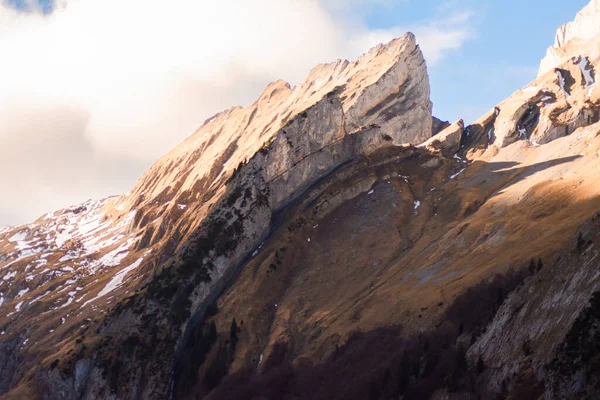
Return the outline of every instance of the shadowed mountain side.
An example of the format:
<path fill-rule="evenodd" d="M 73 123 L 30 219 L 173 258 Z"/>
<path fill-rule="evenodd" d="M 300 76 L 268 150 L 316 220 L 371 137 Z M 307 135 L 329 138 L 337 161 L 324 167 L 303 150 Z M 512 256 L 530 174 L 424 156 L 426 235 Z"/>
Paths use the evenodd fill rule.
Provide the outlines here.
<path fill-rule="evenodd" d="M 513 349 L 503 357 L 516 365 L 515 374 L 505 375 L 497 367 L 496 356 L 477 352 L 479 341 L 486 337 L 489 324 L 496 320 L 505 321 L 497 310 L 509 308 L 518 313 L 522 308 L 511 303 L 518 301 L 527 303 L 528 298 L 520 295 L 509 296 L 516 287 L 520 293 L 548 290 L 548 284 L 554 280 L 569 278 L 565 273 L 566 265 L 573 276 L 600 272 L 600 265 L 579 264 L 578 233 L 582 228 L 576 227 L 544 254 L 528 252 L 529 243 L 507 251 L 524 256 L 522 261 L 498 260 L 494 267 L 470 264 L 459 274 L 448 276 L 442 271 L 437 272 L 437 278 L 421 285 L 417 300 L 422 304 L 411 312 L 415 322 L 407 318 L 387 328 L 367 328 L 368 324 L 357 324 L 357 331 L 350 331 L 343 339 L 335 336 L 328 341 L 331 348 L 322 358 L 304 354 L 298 340 L 302 332 L 293 316 L 300 311 L 286 300 L 270 308 L 263 304 L 265 317 L 268 307 L 273 316 L 261 320 L 259 324 L 276 324 L 282 313 L 293 319 L 281 323 L 296 334 L 276 336 L 270 344 L 273 348 L 245 360 L 208 398 L 273 399 L 302 398 L 321 399 L 384 399 L 403 394 L 405 399 L 429 398 L 434 393 L 449 399 L 506 398 L 537 398 L 544 390 L 542 382 L 545 371 L 539 366 L 540 372 L 532 370 L 532 354 L 539 352 L 539 357 L 552 358 L 539 347 L 542 339 L 545 347 L 559 344 L 569 328 L 569 323 L 545 325 L 542 337 L 529 343 L 525 339 L 510 342 Z M 218 302 L 214 307 L 215 314 L 204 322 L 215 330 L 213 349 L 220 357 L 208 353 L 206 374 L 201 381 L 210 388 L 217 386 L 222 376 L 215 372 L 215 366 L 220 364 L 223 375 L 230 368 L 229 362 L 239 366 L 236 350 L 242 347 L 257 325 L 251 315 L 241 313 L 229 314 L 226 304 Z M 572 205 L 587 211 L 600 208 L 600 197 L 588 201 Z M 410 325 L 433 315 L 437 316 L 427 328 L 415 331 Z M 586 289 L 577 304 L 571 320 L 584 308 L 591 293 Z M 394 296 L 406 300 L 412 295 L 397 286 Z M 488 384 L 497 375 L 502 377 L 496 391 L 489 389 Z M 363 310 L 358 319 L 371 319 L 370 312 L 377 312 L 371 307 Z M 598 246 L 598 240 L 585 234 L 586 247 Z M 387 302 L 380 312 L 394 313 L 396 306 Z M 579 296 L 577 286 L 571 286 L 564 295 Z M 352 323 L 352 313 L 343 313 L 344 323 Z M 311 314 L 328 314 L 333 311 L 316 308 Z M 342 289 L 331 288 L 332 296 L 343 295 Z M 202 396 L 208 388 L 202 385 L 194 391 Z M 597 277 L 586 286 L 600 285 Z M 353 305 L 354 310 L 361 308 L 362 299 Z M 443 290 L 432 284 L 445 282 Z M 506 327 L 502 334 L 510 336 L 510 328 Z M 229 358 L 222 357 L 225 346 Z M 519 326 L 526 336 L 529 329 Z M 252 273 L 260 277 L 261 268 Z M 290 270 L 286 265 L 282 265 L 279 269 Z M 494 270 L 506 271 L 497 275 Z M 190 394 L 182 398 L 195 398 Z M 456 298 L 451 294 L 456 288 Z M 237 321 L 232 332 L 233 320 Z"/>
<path fill-rule="evenodd" d="M 203 356 L 184 361 L 178 381 L 180 396 L 184 398 L 196 379 L 214 382 L 214 360 L 229 360 L 222 371 L 256 368 L 274 352 L 276 343 L 284 342 L 291 360 L 307 357 L 315 362 L 323 361 L 355 331 L 366 331 L 391 324 L 403 326 L 402 337 L 438 326 L 449 304 L 466 289 L 512 268 L 526 268 L 531 257 L 552 257 L 577 227 L 600 207 L 600 199 L 574 200 L 573 193 L 562 192 L 569 182 L 546 180 L 555 175 L 557 169 L 581 159 L 580 154 L 524 165 L 514 161 L 472 162 L 461 175 L 462 161 L 437 159 L 423 152 L 413 159 L 356 170 L 346 181 L 338 179 L 354 167 L 344 167 L 323 182 L 329 189 L 306 193 L 306 198 L 287 210 L 280 225 L 241 271 L 235 282 L 215 305 L 219 312 L 198 326 L 214 326 L 217 332 L 228 332 L 234 316 L 239 330 L 233 347 L 228 347 L 226 357 L 223 349 L 230 336 L 220 333 L 214 337 L 215 343 L 202 351 Z M 336 200 L 336 191 L 343 187 L 346 192 L 363 192 L 340 203 Z M 197 393 L 207 393 L 201 384 Z M 197 360 L 207 360 L 201 366 Z"/>

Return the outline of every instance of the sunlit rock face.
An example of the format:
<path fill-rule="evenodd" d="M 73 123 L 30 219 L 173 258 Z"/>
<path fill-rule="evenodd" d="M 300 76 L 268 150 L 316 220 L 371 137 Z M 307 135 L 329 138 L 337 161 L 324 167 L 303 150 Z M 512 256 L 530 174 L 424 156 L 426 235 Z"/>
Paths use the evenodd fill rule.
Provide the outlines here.
<path fill-rule="evenodd" d="M 579 12 L 574 20 L 567 23 L 558 28 L 555 39 L 554 45 L 548 48 L 546 56 L 541 62 L 539 70 L 538 77 L 558 66 L 566 60 L 576 55 L 572 52 L 577 48 L 594 39 L 600 34 L 600 0 L 591 0 L 590 3 Z M 590 49 L 594 49 L 597 55 L 597 46 L 591 46 Z"/>
<path fill-rule="evenodd" d="M 527 140 L 536 145 L 544 144 L 573 133 L 577 129 L 600 121 L 600 88 L 596 83 L 598 71 L 600 67 L 600 9 L 600 1 L 594 0 L 579 13 L 574 21 L 564 25 L 558 30 L 555 46 L 550 48 L 547 55 L 542 61 L 538 77 L 527 86 L 517 91 L 474 124 L 485 128 L 486 143 L 500 147 L 505 147 L 521 139 Z"/>
<path fill-rule="evenodd" d="M 462 119 L 447 127 L 425 142 L 421 145 L 432 151 L 440 151 L 443 155 L 451 157 L 457 153 L 460 149 L 461 140 L 464 129 L 464 122 Z"/>
<path fill-rule="evenodd" d="M 271 230 L 272 216 L 333 170 L 357 158 L 368 157 L 382 148 L 421 143 L 432 135 L 431 105 L 426 63 L 413 35 L 409 33 L 384 45 L 378 45 L 354 61 L 342 60 L 314 67 L 303 83 L 293 87 L 282 80 L 269 84 L 257 100 L 246 108 L 234 107 L 210 118 L 191 137 L 157 161 L 128 194 L 50 213 L 29 225 L 0 229 L 0 326 L 2 342 L 0 394 L 27 389 L 34 398 L 43 390 L 48 398 L 166 397 L 171 386 L 173 364 L 184 339 L 208 304 L 229 284 L 241 262 L 257 248 Z M 123 348 L 133 344 L 134 354 Z"/>

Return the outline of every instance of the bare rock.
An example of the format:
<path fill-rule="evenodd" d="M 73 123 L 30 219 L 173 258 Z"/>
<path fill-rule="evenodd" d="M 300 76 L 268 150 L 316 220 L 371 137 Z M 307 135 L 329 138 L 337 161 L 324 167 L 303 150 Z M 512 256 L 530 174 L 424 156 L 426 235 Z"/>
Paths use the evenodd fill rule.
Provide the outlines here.
<path fill-rule="evenodd" d="M 432 119 L 432 136 L 434 136 L 439 133 L 443 130 L 451 125 L 448 121 L 443 121 L 433 116 Z"/>
<path fill-rule="evenodd" d="M 593 39 L 600 34 L 600 24 L 597 22 L 600 17 L 600 0 L 591 0 L 589 4 L 578 13 L 574 21 L 571 21 L 561 26 L 557 31 L 554 45 L 548 49 L 545 57 L 540 64 L 538 78 L 561 64 L 572 56 L 572 48 L 579 46 Z"/>
<path fill-rule="evenodd" d="M 460 148 L 461 139 L 464 129 L 464 123 L 462 119 L 459 120 L 425 142 L 423 146 L 433 151 L 439 151 L 445 156 L 451 156 L 457 153 Z"/>

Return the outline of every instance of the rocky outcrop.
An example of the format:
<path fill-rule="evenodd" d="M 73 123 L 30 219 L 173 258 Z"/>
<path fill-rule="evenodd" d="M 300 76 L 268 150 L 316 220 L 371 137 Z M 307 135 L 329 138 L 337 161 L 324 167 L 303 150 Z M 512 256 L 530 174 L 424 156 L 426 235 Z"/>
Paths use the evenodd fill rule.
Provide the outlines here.
<path fill-rule="evenodd" d="M 464 121 L 461 119 L 443 130 L 422 144 L 422 146 L 432 151 L 438 151 L 447 157 L 451 157 L 459 151 L 464 128 Z"/>
<path fill-rule="evenodd" d="M 561 26 L 557 31 L 554 45 L 548 48 L 547 53 L 540 65 L 538 77 L 540 77 L 574 56 L 573 49 L 580 48 L 600 35 L 600 24 L 597 22 L 600 17 L 600 0 L 591 0 L 589 4 L 578 13 L 574 21 L 571 21 Z"/>
<path fill-rule="evenodd" d="M 596 71 L 600 65 L 600 51 L 597 44 L 600 40 L 600 28 L 597 21 L 600 17 L 600 1 L 592 0 L 578 15 L 574 21 L 564 25 L 558 29 L 555 46 L 548 49 L 548 54 L 541 63 L 539 76 L 526 87 L 517 91 L 480 119 L 465 129 L 467 141 L 473 146 L 474 140 L 469 134 L 475 133 L 479 148 L 478 155 L 488 146 L 505 147 L 523 139 L 534 145 L 544 144 L 570 134 L 578 128 L 590 125 L 599 120 L 600 100 L 598 85 L 596 85 Z M 477 132 L 479 128 L 484 128 L 484 133 Z M 493 115 L 493 122 L 489 117 Z"/>
<path fill-rule="evenodd" d="M 389 144 L 418 144 L 431 137 L 431 103 L 429 99 L 429 84 L 424 60 L 412 34 L 408 34 L 385 45 L 379 45 L 354 61 L 340 60 L 313 68 L 303 83 L 293 87 L 281 80 L 269 85 L 255 102 L 246 108 L 233 108 L 210 119 L 195 133 L 175 149 L 155 163 L 136 184 L 127 200 L 128 208 L 150 208 L 168 192 L 168 198 L 176 198 L 181 203 L 191 202 L 210 188 L 215 188 L 259 150 L 272 142 L 281 129 L 330 94 L 335 92 L 344 117 L 338 136 L 351 135 L 367 127 L 377 125 Z M 321 144 L 325 146 L 332 138 L 325 138 Z M 287 161 L 288 166 L 297 160 Z"/>
<path fill-rule="evenodd" d="M 432 119 L 432 136 L 434 136 L 446 128 L 451 125 L 448 121 L 443 121 L 433 116 Z"/>
<path fill-rule="evenodd" d="M 596 84 L 596 71 L 600 65 L 600 54 L 592 44 L 570 49 L 570 57 L 556 66 L 553 70 L 542 75 L 526 87 L 515 92 L 508 98 L 496 106 L 495 110 L 473 124 L 473 126 L 485 126 L 487 140 L 482 134 L 479 143 L 485 147 L 493 145 L 502 148 L 521 140 L 529 141 L 533 145 L 545 144 L 564 136 L 569 135 L 578 128 L 588 126 L 600 120 L 600 90 Z M 482 123 L 494 114 L 493 123 Z M 466 132 L 471 132 L 473 128 L 467 127 Z"/>
<path fill-rule="evenodd" d="M 488 378 L 488 386 L 499 392 L 503 383 L 519 373 L 526 366 L 534 366 L 538 380 L 546 379 L 548 398 L 589 398 L 584 393 L 590 389 L 585 377 L 593 374 L 590 370 L 593 366 L 591 359 L 599 355 L 592 346 L 586 350 L 587 354 L 573 354 L 575 350 L 567 348 L 583 341 L 577 338 L 596 333 L 595 321 L 586 327 L 585 314 L 592 312 L 596 316 L 597 310 L 586 309 L 588 302 L 593 299 L 591 308 L 599 306 L 593 295 L 600 290 L 600 272 L 596 259 L 598 255 L 600 215 L 596 214 L 583 224 L 570 239 L 557 262 L 547 266 L 530 268 L 532 276 L 507 299 L 483 334 L 471 347 L 468 354 L 474 364 L 480 357 L 492 371 Z M 576 322 L 578 316 L 585 321 Z M 582 374 L 583 369 L 589 374 Z M 589 360 L 584 362 L 581 357 Z M 584 349 L 574 349 L 580 352 Z"/>

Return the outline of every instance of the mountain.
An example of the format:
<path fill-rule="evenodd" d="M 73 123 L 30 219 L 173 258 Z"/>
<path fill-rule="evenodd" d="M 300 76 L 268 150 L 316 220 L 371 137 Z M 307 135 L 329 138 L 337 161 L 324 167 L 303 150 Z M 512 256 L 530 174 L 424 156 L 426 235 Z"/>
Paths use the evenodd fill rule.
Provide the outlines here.
<path fill-rule="evenodd" d="M 592 0 L 589 4 L 582 9 L 577 15 L 574 21 L 569 22 L 561 26 L 557 31 L 554 45 L 549 48 L 545 57 L 541 62 L 538 77 L 572 57 L 574 53 L 581 52 L 584 48 L 588 52 L 597 52 L 594 45 L 597 41 L 598 35 L 600 35 L 600 26 L 598 23 L 598 16 L 600 13 L 600 1 L 596 0 Z"/>
<path fill-rule="evenodd" d="M 559 29 L 557 42 L 542 62 L 539 77 L 468 126 L 461 120 L 449 125 L 432 116 L 426 63 L 412 33 L 374 48 L 354 61 L 341 60 L 315 67 L 303 83 L 293 87 L 282 81 L 271 83 L 251 106 L 231 108 L 212 117 L 179 146 L 157 161 L 126 195 L 86 203 L 45 215 L 32 224 L 0 229 L 0 375 L 0 398 L 293 399 L 443 399 L 594 399 L 600 388 L 598 337 L 600 289 L 599 241 L 600 93 L 595 81 L 600 37 L 591 21 L 600 19 L 598 1 L 594 0 L 572 22 Z"/>

